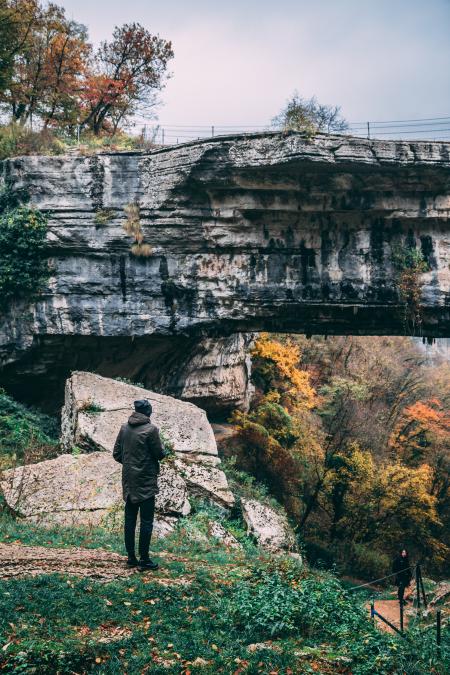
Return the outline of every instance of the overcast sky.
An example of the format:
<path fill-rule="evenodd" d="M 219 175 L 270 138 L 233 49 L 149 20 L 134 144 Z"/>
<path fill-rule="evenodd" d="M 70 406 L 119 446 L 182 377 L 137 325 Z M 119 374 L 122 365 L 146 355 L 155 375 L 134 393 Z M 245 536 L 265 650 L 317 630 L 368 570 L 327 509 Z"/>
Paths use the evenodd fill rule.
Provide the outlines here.
<path fill-rule="evenodd" d="M 59 0 L 70 16 L 87 25 L 93 43 L 110 37 L 114 25 L 135 21 L 173 42 L 175 57 L 171 64 L 172 77 L 162 95 L 164 104 L 159 111 L 160 121 L 170 124 L 267 124 L 295 89 L 308 98 L 315 94 L 321 102 L 341 105 L 344 116 L 350 121 L 406 119 L 450 115 L 450 0 L 252 0 L 229 0 L 221 2 L 197 0 Z"/>

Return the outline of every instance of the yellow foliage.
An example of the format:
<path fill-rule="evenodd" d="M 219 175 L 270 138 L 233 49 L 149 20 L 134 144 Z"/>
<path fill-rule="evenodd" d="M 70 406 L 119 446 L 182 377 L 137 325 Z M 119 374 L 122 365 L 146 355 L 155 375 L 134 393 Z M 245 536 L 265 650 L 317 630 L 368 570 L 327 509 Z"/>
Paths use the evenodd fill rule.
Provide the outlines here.
<path fill-rule="evenodd" d="M 301 355 L 299 346 L 288 340 L 285 344 L 270 338 L 268 334 L 263 333 L 256 342 L 252 354 L 254 359 L 260 359 L 272 362 L 276 368 L 279 378 L 287 380 L 290 385 L 287 392 L 295 399 L 296 404 L 309 409 L 313 408 L 317 403 L 317 396 L 315 391 L 310 382 L 310 377 L 308 372 L 298 368 Z"/>

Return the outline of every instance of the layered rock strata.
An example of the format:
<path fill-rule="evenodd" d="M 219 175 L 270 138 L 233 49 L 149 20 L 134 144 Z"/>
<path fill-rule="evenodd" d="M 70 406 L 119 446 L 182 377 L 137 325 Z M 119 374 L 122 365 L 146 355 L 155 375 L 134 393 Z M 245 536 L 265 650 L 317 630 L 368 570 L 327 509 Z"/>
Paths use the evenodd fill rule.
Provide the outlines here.
<path fill-rule="evenodd" d="M 267 133 L 211 139 L 146 153 L 113 153 L 94 156 L 26 157 L 3 161 L 1 168 L 2 181 L 13 194 L 27 194 L 34 207 L 49 212 L 48 244 L 52 278 L 35 302 L 13 302 L 0 319 L 0 348 L 1 380 L 14 392 L 36 398 L 44 382 L 53 382 L 52 391 L 60 390 L 70 369 L 91 369 L 109 376 L 137 377 L 154 390 L 165 383 L 189 398 L 214 406 L 215 397 L 223 410 L 246 401 L 244 360 L 228 365 L 211 355 L 225 350 L 210 340 L 260 330 L 339 334 L 399 334 L 408 330 L 395 260 L 397 253 L 416 247 L 428 268 L 419 278 L 421 323 L 413 330 L 434 337 L 450 335 L 450 143 L 377 141 L 341 136 Z M 147 257 L 132 255 L 132 239 L 123 231 L 126 205 L 137 204 L 141 231 L 152 252 Z M 211 370 L 210 361 L 219 362 L 219 371 Z"/>

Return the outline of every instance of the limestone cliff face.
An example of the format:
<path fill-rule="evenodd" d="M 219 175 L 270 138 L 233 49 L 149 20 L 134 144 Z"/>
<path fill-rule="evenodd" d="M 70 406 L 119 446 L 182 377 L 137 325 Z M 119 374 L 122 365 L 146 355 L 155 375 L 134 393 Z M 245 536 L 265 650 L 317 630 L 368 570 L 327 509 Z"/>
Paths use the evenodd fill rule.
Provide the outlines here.
<path fill-rule="evenodd" d="M 13 303 L 0 322 L 0 357 L 3 368 L 2 379 L 9 387 L 42 389 L 42 382 L 63 382 L 69 369 L 91 369 L 106 375 L 129 375 L 156 389 L 160 380 L 191 400 L 215 397 L 211 387 L 211 364 L 203 368 L 200 355 L 219 349 L 223 372 L 216 374 L 217 392 L 228 377 L 234 400 L 246 398 L 244 388 L 236 383 L 246 380 L 244 352 L 236 359 L 236 334 L 262 330 L 366 334 L 402 333 L 404 329 L 392 253 L 395 246 L 417 246 L 429 264 L 429 271 L 422 275 L 423 335 L 450 335 L 450 144 L 371 141 L 341 136 L 317 136 L 309 140 L 298 134 L 273 133 L 212 139 L 147 153 L 104 154 L 91 157 L 25 157 L 2 162 L 2 179 L 13 192 L 24 190 L 37 208 L 49 211 L 49 244 L 53 274 L 47 289 L 34 303 Z M 142 234 L 154 252 L 148 257 L 136 257 L 129 251 L 133 240 L 123 231 L 125 205 L 139 203 Z M 228 338 L 231 342 L 214 347 L 211 338 Z M 204 391 L 200 385 L 207 371 L 209 380 Z"/>

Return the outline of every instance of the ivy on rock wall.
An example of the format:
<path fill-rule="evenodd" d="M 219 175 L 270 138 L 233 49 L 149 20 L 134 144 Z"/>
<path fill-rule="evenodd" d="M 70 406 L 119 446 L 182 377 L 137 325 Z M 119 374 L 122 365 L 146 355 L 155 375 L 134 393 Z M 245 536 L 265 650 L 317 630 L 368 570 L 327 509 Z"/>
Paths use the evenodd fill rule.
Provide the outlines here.
<path fill-rule="evenodd" d="M 19 298 L 30 297 L 41 290 L 49 276 L 46 239 L 47 229 L 47 218 L 45 214 L 25 206 L 20 206 L 16 208 L 7 208 L 0 216 L 0 308 L 4 308 L 12 298 Z"/>

